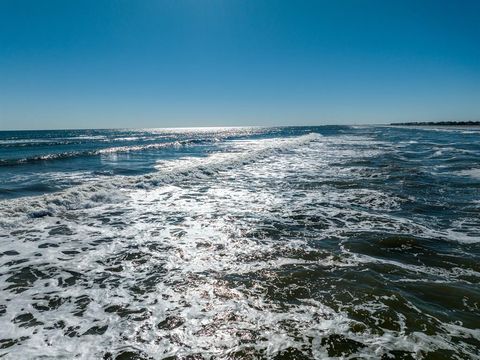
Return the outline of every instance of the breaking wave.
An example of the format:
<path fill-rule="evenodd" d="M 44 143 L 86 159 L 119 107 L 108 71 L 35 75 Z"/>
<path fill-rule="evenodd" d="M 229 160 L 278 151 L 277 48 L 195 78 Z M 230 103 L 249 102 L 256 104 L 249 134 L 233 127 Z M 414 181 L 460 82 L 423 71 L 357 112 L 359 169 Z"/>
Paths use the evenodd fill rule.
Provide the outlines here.
<path fill-rule="evenodd" d="M 0 289 L 0 356 L 7 358 L 200 359 L 218 358 L 241 359 L 371 359 L 410 358 L 419 359 L 476 358 L 480 344 L 478 305 L 480 301 L 480 234 L 478 182 L 473 178 L 457 174 L 474 167 L 468 161 L 448 163 L 425 143 L 444 141 L 444 147 L 466 147 L 475 153 L 479 143 L 463 143 L 442 132 L 422 132 L 413 136 L 409 129 L 359 127 L 328 131 L 321 129 L 286 129 L 268 138 L 258 136 L 216 141 L 214 146 L 203 152 L 186 152 L 174 158 L 155 157 L 154 172 L 142 175 L 98 177 L 86 183 L 41 196 L 21 197 L 0 201 Z"/>

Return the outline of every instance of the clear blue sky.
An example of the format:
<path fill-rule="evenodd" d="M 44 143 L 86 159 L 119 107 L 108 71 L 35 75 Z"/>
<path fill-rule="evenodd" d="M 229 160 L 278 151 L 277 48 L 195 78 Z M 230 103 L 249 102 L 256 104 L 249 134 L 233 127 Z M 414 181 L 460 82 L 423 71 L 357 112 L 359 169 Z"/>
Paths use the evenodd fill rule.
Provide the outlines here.
<path fill-rule="evenodd" d="M 0 129 L 203 126 L 220 125 L 280 125 L 366 123 L 381 123 L 397 121 L 461 120 L 480 120 L 480 1 L 404 0 L 294 1 L 230 0 L 109 1 L 95 0 L 0 0 Z"/>

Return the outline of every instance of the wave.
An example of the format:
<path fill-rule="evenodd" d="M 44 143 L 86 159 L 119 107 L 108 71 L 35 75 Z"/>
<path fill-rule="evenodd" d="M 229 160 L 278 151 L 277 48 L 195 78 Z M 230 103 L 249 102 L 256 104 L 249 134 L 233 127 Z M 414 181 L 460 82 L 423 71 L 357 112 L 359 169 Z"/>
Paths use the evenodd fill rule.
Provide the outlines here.
<path fill-rule="evenodd" d="M 104 136 L 99 135 L 97 136 L 89 136 L 83 135 L 85 136 L 63 137 L 41 138 L 20 138 L 8 139 L 0 140 L 0 146 L 5 147 L 25 147 L 29 146 L 33 147 L 40 146 L 46 146 L 59 145 L 74 144 L 83 143 L 88 140 L 107 141 L 111 140 Z"/>
<path fill-rule="evenodd" d="M 474 242 L 478 227 L 475 210 L 458 213 L 457 222 L 443 222 L 443 216 L 428 215 L 421 207 L 424 193 L 405 191 L 386 177 L 392 170 L 381 165 L 396 163 L 395 150 L 366 138 L 360 141 L 342 136 L 323 137 L 312 133 L 306 136 L 258 140 L 230 140 L 220 143 L 208 155 L 156 162 L 157 173 L 136 176 L 93 177 L 91 182 L 52 194 L 0 202 L 0 252 L 5 270 L 0 282 L 6 298 L 1 319 L 6 340 L 15 343 L 3 353 L 7 357 L 82 357 L 95 358 L 197 356 L 332 358 L 378 358 L 407 357 L 434 358 L 442 356 L 475 358 L 480 338 L 475 315 L 478 308 L 478 245 L 459 245 L 453 241 Z M 450 212 L 451 207 L 444 207 L 441 214 Z M 452 298 L 437 294 L 456 294 Z M 439 200 L 430 196 L 429 203 Z"/>
<path fill-rule="evenodd" d="M 480 179 L 480 168 L 471 168 L 473 169 L 463 170 L 458 172 L 457 175 L 462 176 L 467 176 L 476 179 Z"/>
<path fill-rule="evenodd" d="M 0 148 L 31 148 L 55 146 L 60 146 L 84 144 L 96 144 L 122 142 L 129 142 L 129 143 L 138 141 L 149 142 L 157 141 L 164 139 L 172 138 L 172 136 L 166 135 L 157 135 L 153 136 L 134 136 L 118 137 L 96 136 L 80 136 L 76 137 L 54 138 L 24 139 L 14 139 L 0 140 Z"/>
<path fill-rule="evenodd" d="M 122 146 L 98 149 L 94 150 L 72 151 L 31 156 L 31 157 L 7 159 L 0 159 L 0 166 L 12 166 L 45 161 L 68 159 L 80 157 L 96 156 L 101 155 L 119 153 L 124 153 L 144 151 L 172 148 L 193 145 L 199 145 L 218 141 L 217 138 L 210 139 L 204 138 L 206 139 L 192 139 L 180 140 L 171 142 L 153 143 L 138 145 Z"/>
<path fill-rule="evenodd" d="M 126 199 L 128 189 L 150 188 L 162 185 L 182 182 L 210 176 L 224 169 L 245 165 L 266 157 L 304 145 L 322 138 L 320 134 L 312 133 L 295 138 L 248 141 L 237 141 L 235 151 L 220 153 L 215 153 L 205 158 L 187 158 L 157 163 L 157 173 L 138 176 L 117 176 L 106 179 L 99 179 L 94 182 L 76 186 L 60 192 L 46 195 L 0 201 L 1 217 L 0 223 L 10 225 L 17 220 L 19 216 L 36 217 L 51 216 L 57 213 L 70 210 L 85 209 L 104 204 L 122 201 Z M 206 142 L 204 138 L 171 143 L 155 144 L 156 147 L 179 146 Z M 116 152 L 141 150 L 137 147 L 115 148 Z M 153 148 L 151 143 L 148 148 Z"/>
<path fill-rule="evenodd" d="M 127 146 L 123 146 L 101 149 L 96 151 L 96 154 L 106 154 L 115 153 L 130 152 L 160 149 L 174 147 L 179 147 L 193 145 L 197 145 L 209 143 L 219 141 L 215 138 L 213 139 L 194 139 L 180 140 L 172 142 L 164 143 L 157 143 L 141 145 Z"/>

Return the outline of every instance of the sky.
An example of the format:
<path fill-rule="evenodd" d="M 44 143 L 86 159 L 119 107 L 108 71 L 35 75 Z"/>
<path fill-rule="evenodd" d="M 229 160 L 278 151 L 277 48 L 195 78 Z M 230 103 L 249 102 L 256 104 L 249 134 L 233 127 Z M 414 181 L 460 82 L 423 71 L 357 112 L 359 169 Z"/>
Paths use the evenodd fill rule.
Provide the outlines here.
<path fill-rule="evenodd" d="M 202 126 L 368 124 L 413 121 L 480 120 L 480 1 L 406 0 L 316 0 L 310 1 L 228 0 L 109 0 L 0 0 L 0 129 L 22 129 Z"/>

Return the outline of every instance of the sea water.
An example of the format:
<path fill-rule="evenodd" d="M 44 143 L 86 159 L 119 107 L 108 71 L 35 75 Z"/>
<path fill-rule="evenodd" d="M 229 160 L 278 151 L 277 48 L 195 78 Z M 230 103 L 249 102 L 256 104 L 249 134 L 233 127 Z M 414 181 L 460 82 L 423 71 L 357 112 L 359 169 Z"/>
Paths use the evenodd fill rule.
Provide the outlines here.
<path fill-rule="evenodd" d="M 479 359 L 480 342 L 480 134 L 479 129 L 323 126 L 319 127 L 29 131 L 0 132 L 0 357 L 8 359 L 209 359 L 328 359 Z"/>

